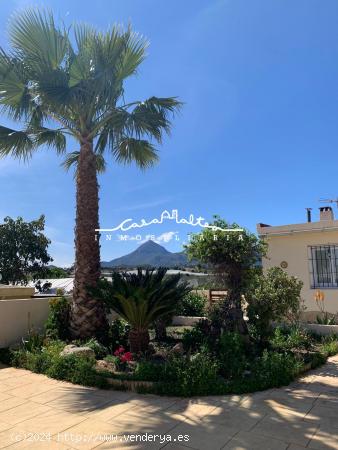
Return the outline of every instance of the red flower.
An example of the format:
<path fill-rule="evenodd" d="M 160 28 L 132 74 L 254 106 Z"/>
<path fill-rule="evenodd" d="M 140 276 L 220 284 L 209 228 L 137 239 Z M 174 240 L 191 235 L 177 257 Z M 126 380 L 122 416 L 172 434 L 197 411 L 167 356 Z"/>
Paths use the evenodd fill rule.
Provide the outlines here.
<path fill-rule="evenodd" d="M 126 352 L 124 355 L 124 356 L 126 360 L 126 361 L 130 361 L 132 360 L 132 356 L 131 352 Z"/>
<path fill-rule="evenodd" d="M 123 346 L 122 346 L 120 346 L 114 353 L 115 356 L 121 356 L 119 355 L 125 352 L 125 350 Z"/>

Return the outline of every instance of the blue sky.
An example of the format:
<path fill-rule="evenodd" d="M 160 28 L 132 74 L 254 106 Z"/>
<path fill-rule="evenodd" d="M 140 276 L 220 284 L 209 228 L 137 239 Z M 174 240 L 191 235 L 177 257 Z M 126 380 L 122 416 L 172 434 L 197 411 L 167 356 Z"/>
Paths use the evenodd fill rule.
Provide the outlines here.
<path fill-rule="evenodd" d="M 150 39 L 148 56 L 137 76 L 126 84 L 128 99 L 142 99 L 152 96 L 179 96 L 185 104 L 180 115 L 175 118 L 172 135 L 160 149 L 160 163 L 154 168 L 145 172 L 111 163 L 107 172 L 100 179 L 100 218 L 102 227 L 111 227 L 128 218 L 138 220 L 158 217 L 164 209 L 177 209 L 182 216 L 193 214 L 210 219 L 214 213 L 255 231 L 256 222 L 275 224 L 295 223 L 305 221 L 305 207 L 313 207 L 315 216 L 319 198 L 338 196 L 338 2 L 334 0 L 179 0 L 164 1 L 152 0 L 96 0 L 92 2 L 76 0 L 49 0 L 38 4 L 50 7 L 58 18 L 68 23 L 85 21 L 103 29 L 116 22 L 131 23 L 134 29 Z M 0 160 L 0 217 L 19 215 L 30 221 L 44 212 L 47 224 L 46 232 L 52 240 L 50 251 L 57 264 L 65 265 L 73 263 L 74 181 L 71 173 L 64 172 L 60 165 L 61 160 L 50 150 L 42 148 L 26 166 L 12 159 Z M 7 46 L 6 26 L 13 11 L 33 4 L 25 0 L 0 0 L 0 45 Z M 168 224 L 142 230 L 142 239 L 149 234 L 162 235 L 169 232 L 179 232 L 180 241 L 173 239 L 164 245 L 171 251 L 179 251 L 186 234 L 193 228 Z M 112 241 L 102 242 L 102 259 L 108 260 L 133 250 L 137 245 L 136 241 L 120 242 L 114 236 Z M 76 150 L 71 142 L 68 151 Z M 0 124 L 6 124 L 5 118 L 0 118 Z"/>

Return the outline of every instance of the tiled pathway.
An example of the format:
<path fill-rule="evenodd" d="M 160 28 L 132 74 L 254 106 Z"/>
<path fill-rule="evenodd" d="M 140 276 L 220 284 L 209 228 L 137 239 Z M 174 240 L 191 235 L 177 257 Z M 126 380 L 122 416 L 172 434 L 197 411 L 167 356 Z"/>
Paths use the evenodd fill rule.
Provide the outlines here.
<path fill-rule="evenodd" d="M 23 370 L 0 366 L 0 448 L 41 450 L 94 449 L 148 449 L 184 450 L 188 448 L 206 450 L 222 449 L 229 450 L 269 450 L 338 449 L 338 357 L 332 357 L 327 364 L 287 387 L 249 395 L 235 396 L 204 397 L 187 400 L 183 399 L 140 395 L 121 392 L 92 389 L 61 382 Z"/>

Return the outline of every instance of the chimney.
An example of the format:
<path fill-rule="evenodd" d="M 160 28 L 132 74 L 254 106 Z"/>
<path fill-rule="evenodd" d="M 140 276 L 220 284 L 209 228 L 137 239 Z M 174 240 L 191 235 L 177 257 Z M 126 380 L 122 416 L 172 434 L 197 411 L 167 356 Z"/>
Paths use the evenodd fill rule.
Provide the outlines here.
<path fill-rule="evenodd" d="M 330 221 L 334 220 L 334 216 L 332 208 L 333 207 L 327 206 L 323 207 L 321 207 L 319 208 L 320 212 L 320 221 Z"/>
<path fill-rule="evenodd" d="M 306 208 L 307 214 L 307 222 L 311 223 L 309 222 L 313 221 L 311 219 L 311 214 L 312 208 Z"/>

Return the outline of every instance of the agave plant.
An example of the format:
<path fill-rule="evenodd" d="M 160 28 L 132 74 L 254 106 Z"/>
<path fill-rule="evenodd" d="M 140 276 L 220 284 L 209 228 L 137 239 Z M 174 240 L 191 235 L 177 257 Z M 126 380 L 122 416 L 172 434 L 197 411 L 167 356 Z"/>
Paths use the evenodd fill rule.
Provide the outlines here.
<path fill-rule="evenodd" d="M 167 269 L 164 268 L 143 270 L 139 267 L 136 273 L 113 273 L 111 282 L 105 279 L 101 279 L 95 291 L 96 298 L 101 299 L 109 310 L 113 310 L 129 323 L 131 327 L 129 334 L 129 338 L 130 350 L 134 353 L 146 351 L 149 343 L 149 328 L 152 323 L 163 316 L 174 313 L 178 303 L 190 290 L 186 282 L 180 282 L 181 278 L 180 274 L 166 277 Z"/>

